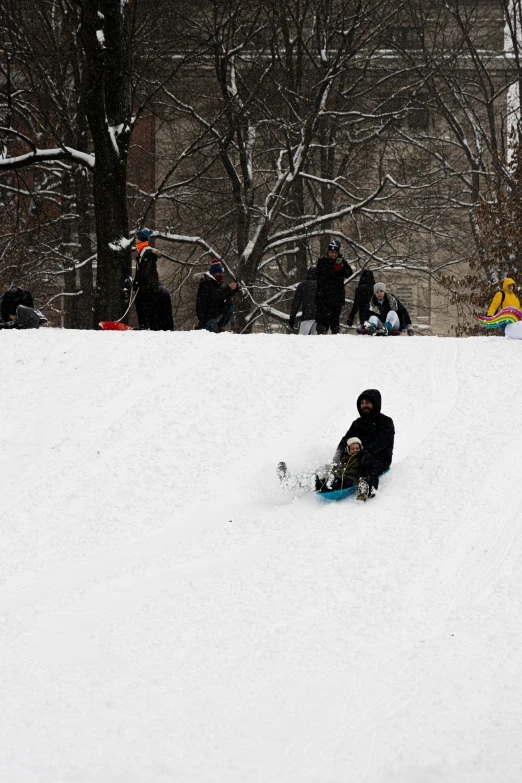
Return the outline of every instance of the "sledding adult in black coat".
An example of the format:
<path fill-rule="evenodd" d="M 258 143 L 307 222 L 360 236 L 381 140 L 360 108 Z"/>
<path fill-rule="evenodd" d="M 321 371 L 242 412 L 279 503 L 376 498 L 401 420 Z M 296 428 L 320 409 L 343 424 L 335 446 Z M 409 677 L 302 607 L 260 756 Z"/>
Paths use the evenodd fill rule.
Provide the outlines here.
<path fill-rule="evenodd" d="M 370 270 L 364 269 L 361 273 L 360 279 L 355 292 L 353 305 L 350 313 L 347 319 L 347 325 L 351 327 L 353 324 L 355 316 L 358 314 L 360 324 L 363 324 L 369 317 L 369 303 L 373 295 L 373 288 L 375 284 L 374 273 Z"/>
<path fill-rule="evenodd" d="M 330 329 L 333 335 L 339 333 L 339 322 L 341 310 L 345 301 L 345 295 L 344 280 L 352 276 L 352 269 L 340 253 L 341 246 L 339 240 L 332 240 L 328 247 L 328 255 L 319 259 L 317 263 L 317 284 L 316 303 L 317 307 L 316 316 L 318 334 L 327 334 Z"/>
<path fill-rule="evenodd" d="M 390 467 L 392 460 L 395 433 L 393 419 L 381 413 L 381 393 L 375 389 L 370 389 L 361 393 L 357 401 L 357 407 L 360 417 L 355 420 L 339 444 L 333 461 L 338 463 L 345 452 L 347 440 L 352 437 L 358 437 L 363 445 L 362 469 L 372 489 L 377 490 L 379 482 L 379 476 Z"/>
<path fill-rule="evenodd" d="M 22 305 L 29 308 L 34 308 L 34 304 L 32 295 L 29 290 L 15 286 L 6 291 L 2 297 L 0 308 L 1 320 L 7 324 L 15 320 L 11 317 L 16 315 L 16 310 L 19 305 Z"/>
<path fill-rule="evenodd" d="M 307 279 L 298 284 L 293 298 L 289 320 L 289 325 L 293 330 L 298 311 L 301 310 L 301 323 L 300 334 L 308 335 L 317 333 L 315 328 L 316 320 L 316 302 L 317 280 L 317 269 L 313 266 L 307 270 Z"/>

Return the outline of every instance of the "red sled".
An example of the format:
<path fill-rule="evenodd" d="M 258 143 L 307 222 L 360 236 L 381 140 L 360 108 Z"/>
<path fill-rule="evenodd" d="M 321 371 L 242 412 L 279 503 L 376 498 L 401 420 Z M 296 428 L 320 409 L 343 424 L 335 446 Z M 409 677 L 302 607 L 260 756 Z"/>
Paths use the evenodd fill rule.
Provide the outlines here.
<path fill-rule="evenodd" d="M 126 331 L 133 330 L 133 327 L 120 322 L 108 321 L 103 321 L 98 323 L 102 330 L 111 331 Z"/>

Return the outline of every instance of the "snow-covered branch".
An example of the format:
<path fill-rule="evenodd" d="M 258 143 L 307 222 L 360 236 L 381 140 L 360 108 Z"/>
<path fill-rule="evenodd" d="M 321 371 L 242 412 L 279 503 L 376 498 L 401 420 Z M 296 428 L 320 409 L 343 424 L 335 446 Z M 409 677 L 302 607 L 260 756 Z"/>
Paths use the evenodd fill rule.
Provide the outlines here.
<path fill-rule="evenodd" d="M 14 170 L 31 166 L 37 163 L 60 160 L 70 160 L 75 162 L 90 169 L 94 169 L 95 161 L 94 155 L 88 154 L 67 146 L 50 149 L 35 149 L 35 151 L 12 157 L 0 158 L 0 170 Z"/>

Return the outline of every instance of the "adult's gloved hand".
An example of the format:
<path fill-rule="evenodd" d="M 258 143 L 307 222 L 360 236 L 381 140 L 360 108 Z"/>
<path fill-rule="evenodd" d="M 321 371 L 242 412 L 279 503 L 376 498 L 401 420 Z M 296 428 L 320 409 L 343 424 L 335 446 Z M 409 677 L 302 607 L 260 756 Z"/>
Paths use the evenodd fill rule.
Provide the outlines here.
<path fill-rule="evenodd" d="M 412 325 L 410 323 L 407 327 L 407 332 L 408 336 L 414 336 L 414 330 Z"/>
<path fill-rule="evenodd" d="M 289 320 L 289 325 L 290 329 L 294 329 L 295 323 L 296 322 L 292 319 Z"/>
<path fill-rule="evenodd" d="M 368 470 L 369 468 L 370 470 L 373 465 L 373 459 L 371 455 L 367 452 L 365 452 L 362 457 L 361 462 L 362 467 Z"/>
<path fill-rule="evenodd" d="M 348 319 L 347 321 L 347 325 L 348 327 L 352 327 L 353 325 L 353 319 Z"/>

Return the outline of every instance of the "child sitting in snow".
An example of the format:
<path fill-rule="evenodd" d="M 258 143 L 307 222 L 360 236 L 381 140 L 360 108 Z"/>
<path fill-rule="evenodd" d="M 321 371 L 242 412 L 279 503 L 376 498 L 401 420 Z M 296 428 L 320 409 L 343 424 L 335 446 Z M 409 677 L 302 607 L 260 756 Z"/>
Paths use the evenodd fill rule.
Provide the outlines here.
<path fill-rule="evenodd" d="M 277 472 L 281 482 L 286 489 L 300 488 L 325 492 L 344 489 L 358 484 L 361 473 L 362 444 L 360 439 L 355 436 L 347 440 L 345 453 L 341 456 L 340 461 L 332 466 L 326 476 L 322 477 L 308 473 L 298 474 L 292 477 L 287 468 L 286 463 L 282 462 L 278 465 Z"/>
<path fill-rule="evenodd" d="M 347 440 L 346 448 L 346 452 L 342 455 L 339 463 L 334 465 L 328 477 L 322 480 L 316 475 L 316 490 L 323 491 L 341 490 L 358 484 L 361 473 L 362 444 L 360 438 L 353 437 Z"/>

